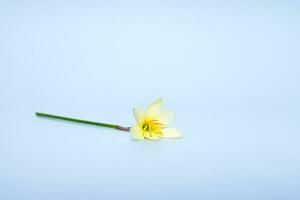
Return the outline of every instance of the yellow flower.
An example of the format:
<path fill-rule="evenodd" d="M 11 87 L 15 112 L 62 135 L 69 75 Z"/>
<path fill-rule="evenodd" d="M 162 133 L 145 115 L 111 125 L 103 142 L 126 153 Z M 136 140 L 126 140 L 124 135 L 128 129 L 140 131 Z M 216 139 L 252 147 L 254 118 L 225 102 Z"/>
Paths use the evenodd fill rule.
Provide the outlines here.
<path fill-rule="evenodd" d="M 162 105 L 162 98 L 158 98 L 152 102 L 146 109 L 140 108 L 133 108 L 133 112 L 136 122 L 130 129 L 130 132 L 133 138 L 140 140 L 147 138 L 148 139 L 173 138 L 178 138 L 182 136 L 182 133 L 178 130 L 174 128 L 166 128 L 175 116 L 175 112 L 171 111 L 161 111 Z"/>

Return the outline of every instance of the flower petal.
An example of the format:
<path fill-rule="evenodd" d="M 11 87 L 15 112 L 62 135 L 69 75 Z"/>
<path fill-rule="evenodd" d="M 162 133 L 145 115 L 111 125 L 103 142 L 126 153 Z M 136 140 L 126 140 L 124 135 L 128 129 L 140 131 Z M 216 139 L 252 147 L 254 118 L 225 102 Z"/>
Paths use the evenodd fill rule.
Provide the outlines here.
<path fill-rule="evenodd" d="M 164 112 L 157 118 L 160 123 L 164 124 L 164 126 L 167 126 L 173 119 L 175 115 L 175 112 L 171 111 L 167 111 L 165 112 Z"/>
<path fill-rule="evenodd" d="M 145 132 L 144 134 L 145 138 L 152 140 L 157 140 L 161 138 L 159 135 L 154 132 Z"/>
<path fill-rule="evenodd" d="M 181 131 L 177 130 L 179 129 L 171 128 L 167 128 L 163 130 L 163 132 L 162 137 L 167 138 L 177 138 L 182 137 L 182 135 Z"/>
<path fill-rule="evenodd" d="M 142 140 L 144 139 L 144 135 L 143 130 L 138 124 L 136 124 L 130 128 L 130 133 L 133 138 L 138 140 Z"/>
<path fill-rule="evenodd" d="M 162 100 L 160 97 L 156 99 L 151 103 L 149 105 L 147 108 L 146 113 L 146 117 L 149 119 L 154 119 L 158 117 L 162 113 L 161 109 L 162 105 Z"/>
<path fill-rule="evenodd" d="M 141 126 L 143 125 L 145 119 L 146 113 L 144 109 L 142 108 L 134 108 L 133 111 L 134 116 L 137 123 Z"/>

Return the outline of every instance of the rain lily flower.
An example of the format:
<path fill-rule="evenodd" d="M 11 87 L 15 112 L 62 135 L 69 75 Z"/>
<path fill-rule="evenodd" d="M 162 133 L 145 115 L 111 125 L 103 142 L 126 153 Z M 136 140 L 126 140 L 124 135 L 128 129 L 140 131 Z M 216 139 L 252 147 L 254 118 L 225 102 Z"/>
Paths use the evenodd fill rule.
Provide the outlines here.
<path fill-rule="evenodd" d="M 72 118 L 55 115 L 45 113 L 37 112 L 35 114 L 40 117 L 45 117 L 63 120 L 75 122 L 80 123 L 88 124 L 105 127 L 112 128 L 119 130 L 130 132 L 131 136 L 135 139 L 141 140 L 146 138 L 151 140 L 155 139 L 166 138 L 177 138 L 183 136 L 179 130 L 172 128 L 166 128 L 167 126 L 172 120 L 175 114 L 173 111 L 161 111 L 162 103 L 161 98 L 158 98 L 149 105 L 146 110 L 139 108 L 135 108 L 133 111 L 136 122 L 136 124 L 131 127 L 125 127 L 115 124 L 104 123 Z"/>
<path fill-rule="evenodd" d="M 163 138 L 178 138 L 182 136 L 182 133 L 178 130 L 174 128 L 166 128 L 173 119 L 176 113 L 172 111 L 162 111 L 162 98 L 158 98 L 152 102 L 146 109 L 140 108 L 134 108 L 133 112 L 136 122 L 136 124 L 131 127 L 130 131 L 133 138 L 136 139 L 141 140 L 145 138 L 153 140 Z"/>

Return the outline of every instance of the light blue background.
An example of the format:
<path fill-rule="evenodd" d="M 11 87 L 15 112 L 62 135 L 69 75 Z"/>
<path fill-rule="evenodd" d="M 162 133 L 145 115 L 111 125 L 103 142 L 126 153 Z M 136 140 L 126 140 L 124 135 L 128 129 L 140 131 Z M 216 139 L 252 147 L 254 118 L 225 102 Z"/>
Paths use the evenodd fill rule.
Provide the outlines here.
<path fill-rule="evenodd" d="M 212 199 L 300 199 L 300 107 L 300 57 L 300 1 L 219 1 L 74 1 L 1 1 L 0 3 L 0 70 L 0 199 L 59 199 Z M 132 141 L 126 133 L 104 128 L 45 119 L 35 117 L 34 112 L 38 111 L 99 121 L 129 125 L 133 124 L 132 107 L 145 106 L 158 95 L 164 99 L 166 109 L 176 110 L 178 114 L 172 125 L 184 131 L 185 137 L 179 140 L 141 141 Z"/>

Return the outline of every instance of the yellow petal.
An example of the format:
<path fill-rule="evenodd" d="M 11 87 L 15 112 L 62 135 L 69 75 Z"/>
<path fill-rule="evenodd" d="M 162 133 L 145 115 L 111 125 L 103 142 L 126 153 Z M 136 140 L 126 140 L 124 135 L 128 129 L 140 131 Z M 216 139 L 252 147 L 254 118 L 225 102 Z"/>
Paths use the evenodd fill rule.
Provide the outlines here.
<path fill-rule="evenodd" d="M 136 124 L 130 128 L 130 132 L 131 136 L 135 139 L 140 140 L 144 139 L 144 135 L 143 130 L 138 124 Z"/>
<path fill-rule="evenodd" d="M 136 122 L 141 126 L 143 125 L 145 118 L 145 110 L 142 108 L 134 108 L 133 111 Z"/>
<path fill-rule="evenodd" d="M 175 115 L 175 112 L 171 111 L 165 111 L 167 112 L 162 112 L 162 114 L 157 118 L 160 123 L 164 124 L 164 126 L 167 126 L 173 119 Z"/>
<path fill-rule="evenodd" d="M 156 140 L 161 139 L 159 138 L 161 137 L 154 132 L 150 132 L 152 133 L 148 132 L 144 132 L 145 139 L 146 138 L 152 140 Z"/>
<path fill-rule="evenodd" d="M 154 119 L 158 117 L 162 113 L 161 109 L 162 105 L 162 99 L 160 98 L 155 99 L 152 103 L 151 102 L 147 108 L 146 113 L 146 117 L 149 119 Z"/>
<path fill-rule="evenodd" d="M 163 132 L 162 137 L 167 138 L 177 138 L 182 137 L 182 135 L 181 131 L 177 130 L 179 129 L 171 128 L 167 128 L 163 130 Z"/>

